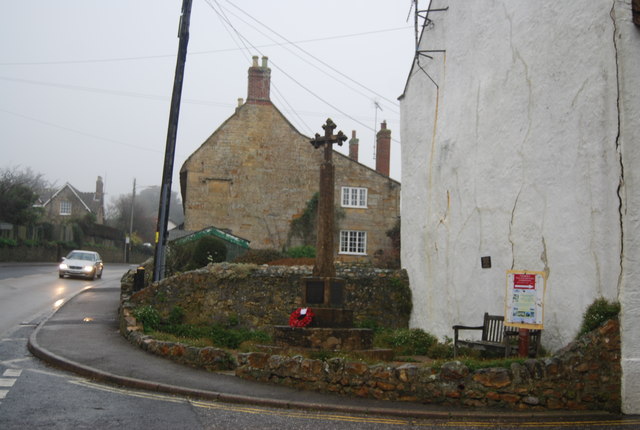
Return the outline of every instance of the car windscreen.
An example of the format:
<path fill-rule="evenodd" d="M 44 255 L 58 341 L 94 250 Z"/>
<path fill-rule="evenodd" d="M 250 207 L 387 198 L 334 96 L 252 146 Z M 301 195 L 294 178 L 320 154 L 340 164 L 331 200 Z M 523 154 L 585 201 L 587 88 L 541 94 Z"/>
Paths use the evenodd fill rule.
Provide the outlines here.
<path fill-rule="evenodd" d="M 66 257 L 69 259 L 85 260 L 89 261 L 93 261 L 95 259 L 94 258 L 93 254 L 88 253 L 76 252 L 72 252 Z"/>

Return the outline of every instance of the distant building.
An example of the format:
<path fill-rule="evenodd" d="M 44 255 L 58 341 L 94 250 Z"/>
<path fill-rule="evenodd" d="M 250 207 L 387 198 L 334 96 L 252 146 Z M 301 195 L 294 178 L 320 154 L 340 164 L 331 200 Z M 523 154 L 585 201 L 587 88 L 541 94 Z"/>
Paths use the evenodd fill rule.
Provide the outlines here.
<path fill-rule="evenodd" d="M 322 150 L 316 150 L 310 143 L 310 138 L 299 133 L 270 100 L 270 70 L 267 66 L 267 58 L 263 56 L 262 65 L 258 65 L 258 57 L 254 57 L 253 66 L 249 68 L 248 96 L 245 104 L 240 98 L 236 111 L 184 162 L 180 172 L 180 178 L 186 230 L 196 231 L 213 225 L 249 241 L 254 249 L 281 249 L 302 243 L 291 233 L 292 222 L 302 216 L 308 203 L 319 189 L 319 170 L 322 158 Z M 384 123 L 378 135 L 379 153 L 378 169 L 374 170 L 357 162 L 357 140 L 354 132 L 350 149 L 353 159 L 334 151 L 334 163 L 336 167 L 336 207 L 339 211 L 335 243 L 337 260 L 371 260 L 392 254 L 392 244 L 386 233 L 399 220 L 400 183 L 389 177 L 389 159 L 390 131 Z M 320 132 L 323 121 L 317 125 Z"/>
<path fill-rule="evenodd" d="M 35 205 L 44 210 L 39 224 L 45 223 L 52 226 L 49 240 L 68 242 L 79 242 L 81 238 L 99 242 L 104 241 L 110 242 L 122 240 L 122 233 L 117 230 L 104 225 L 104 186 L 102 178 L 98 175 L 95 192 L 82 192 L 68 183 L 59 188 L 39 197 Z M 82 231 L 82 238 L 79 237 L 80 222 L 87 219 L 87 215 L 94 223 L 83 222 L 84 228 L 89 231 Z"/>

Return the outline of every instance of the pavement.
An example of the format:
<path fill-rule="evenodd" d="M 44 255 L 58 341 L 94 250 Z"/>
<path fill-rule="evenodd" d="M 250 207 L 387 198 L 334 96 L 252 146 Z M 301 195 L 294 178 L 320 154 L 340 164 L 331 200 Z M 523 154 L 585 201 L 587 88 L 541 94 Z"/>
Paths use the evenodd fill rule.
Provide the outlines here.
<path fill-rule="evenodd" d="M 82 290 L 40 323 L 30 337 L 28 347 L 35 356 L 55 366 L 94 380 L 131 388 L 215 401 L 272 407 L 348 413 L 399 416 L 418 418 L 451 418 L 524 419 L 534 417 L 538 419 L 573 416 L 583 419 L 589 416 L 602 418 L 611 415 L 598 412 L 584 412 L 577 414 L 562 412 L 515 412 L 491 409 L 458 409 L 437 405 L 403 402 L 380 401 L 304 391 L 281 386 L 244 380 L 236 377 L 230 372 L 216 373 L 181 365 L 142 350 L 122 337 L 118 329 L 117 313 L 120 292 L 119 288 L 95 286 Z"/>

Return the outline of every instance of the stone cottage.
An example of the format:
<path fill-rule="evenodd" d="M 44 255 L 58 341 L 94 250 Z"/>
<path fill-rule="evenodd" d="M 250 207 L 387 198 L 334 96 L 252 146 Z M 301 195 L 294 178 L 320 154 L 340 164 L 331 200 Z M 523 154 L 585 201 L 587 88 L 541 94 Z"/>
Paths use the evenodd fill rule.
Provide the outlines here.
<path fill-rule="evenodd" d="M 88 215 L 92 215 L 96 224 L 104 224 L 104 186 L 102 178 L 98 176 L 96 182 L 95 192 L 82 192 L 77 189 L 68 183 L 56 190 L 51 190 L 48 194 L 40 196 L 35 206 L 43 208 L 42 221 L 52 224 L 54 228 L 52 240 L 66 241 L 70 242 L 75 240 L 73 229 L 74 223 Z"/>
<path fill-rule="evenodd" d="M 259 66 L 256 56 L 248 72 L 248 95 L 245 103 L 241 98 L 235 112 L 184 162 L 180 171 L 180 179 L 185 218 L 184 229 L 194 231 L 213 226 L 248 240 L 253 249 L 281 249 L 300 244 L 291 230 L 292 221 L 301 217 L 319 187 L 319 170 L 323 151 L 314 149 L 308 136 L 301 135 L 270 100 L 270 69 L 265 56 Z M 399 220 L 400 184 L 389 177 L 389 151 L 391 132 L 384 123 L 378 135 L 378 154 L 382 154 L 375 170 L 357 162 L 357 139 L 354 132 L 350 147 L 351 158 L 334 151 L 337 220 L 336 242 L 336 258 L 342 260 L 371 260 L 392 254 L 392 242 L 386 234 Z"/>
<path fill-rule="evenodd" d="M 545 299 L 543 345 L 552 350 L 563 346 L 575 336 L 586 308 L 598 297 L 621 301 L 623 410 L 628 413 L 640 413 L 640 291 L 640 126 L 640 3 L 636 0 L 593 0 L 557 1 L 481 0 L 470 2 L 432 0 L 417 45 L 417 50 L 401 101 L 402 167 L 402 262 L 409 272 L 414 302 L 412 324 L 442 336 L 452 336 L 452 324 L 479 325 L 485 312 L 504 315 L 507 269 L 545 271 L 548 281 Z"/>

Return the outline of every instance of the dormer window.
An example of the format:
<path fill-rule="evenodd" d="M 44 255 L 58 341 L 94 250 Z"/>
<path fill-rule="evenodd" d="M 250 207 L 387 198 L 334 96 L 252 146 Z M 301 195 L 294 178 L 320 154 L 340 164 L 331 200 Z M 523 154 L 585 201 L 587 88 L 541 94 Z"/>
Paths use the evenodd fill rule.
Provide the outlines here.
<path fill-rule="evenodd" d="M 64 200 L 60 202 L 60 215 L 71 215 L 72 211 L 72 206 L 71 202 Z"/>

